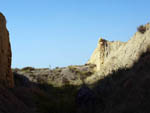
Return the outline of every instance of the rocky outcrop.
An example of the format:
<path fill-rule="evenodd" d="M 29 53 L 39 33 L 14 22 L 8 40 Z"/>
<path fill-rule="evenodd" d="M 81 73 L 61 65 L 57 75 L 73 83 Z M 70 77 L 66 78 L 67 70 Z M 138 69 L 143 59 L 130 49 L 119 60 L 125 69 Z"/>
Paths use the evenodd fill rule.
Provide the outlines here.
<path fill-rule="evenodd" d="M 0 84 L 4 85 L 5 86 L 10 88 L 14 87 L 13 74 L 12 76 L 11 65 L 11 49 L 9 39 L 9 35 L 8 31 L 6 27 L 6 20 L 2 13 L 0 13 Z"/>
<path fill-rule="evenodd" d="M 109 41 L 102 39 L 100 39 L 98 43 L 98 47 L 95 50 L 93 54 L 88 62 L 90 64 L 96 64 L 96 71 L 99 73 L 97 74 L 92 76 L 87 79 L 87 82 L 93 82 L 95 81 L 102 76 L 105 76 L 112 73 L 112 72 L 117 70 L 121 68 L 128 68 L 132 67 L 132 66 L 139 58 L 141 54 L 147 51 L 147 49 L 150 49 L 150 25 L 149 23 L 144 26 L 145 30 L 145 32 L 144 33 L 139 31 L 135 33 L 133 37 L 127 42 L 118 42 L 120 41 L 110 42 Z"/>
<path fill-rule="evenodd" d="M 105 62 L 114 52 L 115 51 L 125 45 L 126 43 L 118 41 L 114 42 L 110 42 L 104 39 L 100 38 L 98 42 L 97 48 L 96 48 L 91 57 L 89 61 L 88 60 L 88 64 L 96 64 L 96 69 L 98 72 L 101 68 L 101 67 Z"/>

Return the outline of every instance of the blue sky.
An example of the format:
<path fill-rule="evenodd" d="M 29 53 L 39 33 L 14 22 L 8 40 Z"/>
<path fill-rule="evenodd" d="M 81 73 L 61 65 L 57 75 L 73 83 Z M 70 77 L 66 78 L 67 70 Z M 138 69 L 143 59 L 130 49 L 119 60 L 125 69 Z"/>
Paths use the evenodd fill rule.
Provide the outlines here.
<path fill-rule="evenodd" d="M 122 41 L 126 41 L 130 39 L 132 35 L 136 32 L 136 28 L 141 24 L 145 24 L 150 21 L 150 6 L 149 8 L 150 0 L 0 0 L 0 11 L 6 16 L 7 20 L 7 27 L 10 33 L 10 37 L 13 55 L 12 60 L 12 68 L 17 67 L 21 68 L 27 66 L 31 66 L 40 68 L 45 67 L 49 67 L 50 64 L 53 67 L 59 66 L 60 67 L 71 65 L 80 65 L 86 63 L 90 57 L 97 45 L 98 38 L 101 37 L 111 41 L 119 40 Z"/>

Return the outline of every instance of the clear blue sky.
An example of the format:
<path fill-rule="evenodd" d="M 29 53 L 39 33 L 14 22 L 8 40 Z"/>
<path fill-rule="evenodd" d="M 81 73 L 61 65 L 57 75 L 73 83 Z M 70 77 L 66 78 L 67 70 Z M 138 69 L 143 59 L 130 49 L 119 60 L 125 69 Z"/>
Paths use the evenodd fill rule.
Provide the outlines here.
<path fill-rule="evenodd" d="M 21 68 L 25 66 L 42 67 L 47 67 L 50 65 L 53 67 L 57 66 L 61 67 L 69 65 L 75 65 L 84 64 L 90 57 L 94 49 L 96 48 L 98 39 L 99 37 L 103 37 L 110 41 L 115 40 L 127 41 L 135 33 L 137 26 L 150 22 L 150 0 L 0 0 L 0 11 L 6 16 L 7 20 L 7 26 L 9 30 L 13 55 L 12 62 L 12 67 L 17 67 Z"/>

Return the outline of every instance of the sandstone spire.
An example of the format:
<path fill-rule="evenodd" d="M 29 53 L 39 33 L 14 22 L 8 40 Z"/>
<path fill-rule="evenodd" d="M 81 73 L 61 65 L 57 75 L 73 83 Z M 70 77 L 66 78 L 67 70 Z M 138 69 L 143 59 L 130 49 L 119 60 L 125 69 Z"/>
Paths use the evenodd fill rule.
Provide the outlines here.
<path fill-rule="evenodd" d="M 6 27 L 6 20 L 3 14 L 1 12 L 0 14 L 0 84 L 4 85 L 5 86 L 10 88 L 14 87 L 14 83 L 13 76 L 11 69 L 11 56 L 12 56 L 10 44 L 9 37 L 9 33 Z"/>

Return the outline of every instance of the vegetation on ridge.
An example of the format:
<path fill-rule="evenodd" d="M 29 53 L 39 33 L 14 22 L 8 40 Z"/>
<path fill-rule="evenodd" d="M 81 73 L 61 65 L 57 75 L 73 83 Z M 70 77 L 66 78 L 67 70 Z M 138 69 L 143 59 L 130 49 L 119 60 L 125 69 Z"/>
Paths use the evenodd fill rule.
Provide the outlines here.
<path fill-rule="evenodd" d="M 140 25 L 137 29 L 140 33 L 144 34 L 146 31 L 146 26 L 142 25 Z"/>

